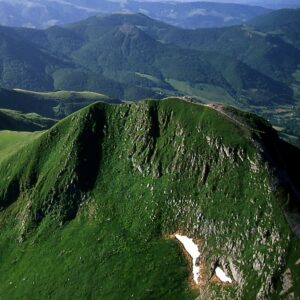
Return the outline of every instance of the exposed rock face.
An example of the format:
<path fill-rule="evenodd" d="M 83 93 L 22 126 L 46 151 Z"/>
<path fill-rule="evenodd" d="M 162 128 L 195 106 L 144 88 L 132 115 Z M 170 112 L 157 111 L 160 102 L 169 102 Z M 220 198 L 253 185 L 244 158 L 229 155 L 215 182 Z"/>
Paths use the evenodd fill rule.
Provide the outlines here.
<path fill-rule="evenodd" d="M 288 268 L 282 275 L 282 291 L 280 293 L 281 296 L 288 296 L 289 299 L 293 299 L 292 293 L 289 294 L 289 290 L 293 287 L 292 276 L 291 270 Z"/>
<path fill-rule="evenodd" d="M 203 241 L 202 252 L 206 254 L 206 268 L 211 272 L 207 279 L 212 276 L 215 268 L 216 262 L 234 278 L 234 291 L 235 299 L 243 299 L 247 294 L 249 273 L 253 274 L 261 285 L 256 294 L 256 299 L 265 299 L 275 292 L 273 278 L 280 269 L 284 266 L 287 249 L 283 246 L 290 241 L 289 235 L 283 236 L 281 230 L 273 219 L 277 209 L 272 199 L 272 189 L 267 179 L 262 180 L 267 174 L 268 170 L 260 151 L 260 145 L 255 141 L 253 141 L 258 154 L 250 156 L 243 147 L 226 145 L 220 136 L 205 133 L 201 127 L 196 127 L 197 133 L 197 139 L 202 141 L 201 150 L 193 148 L 185 129 L 176 120 L 173 112 L 158 112 L 156 107 L 143 107 L 138 104 L 132 108 L 131 112 L 138 111 L 143 118 L 134 120 L 138 133 L 133 141 L 133 147 L 130 153 L 133 167 L 144 176 L 152 176 L 156 178 L 165 175 L 172 175 L 173 180 L 184 185 L 180 178 L 175 178 L 180 174 L 191 180 L 198 178 L 195 185 L 202 190 L 213 190 L 213 194 L 207 193 L 205 201 L 214 202 L 214 193 L 219 192 L 226 199 L 226 187 L 223 191 L 220 176 L 226 176 L 228 169 L 246 168 L 250 175 L 247 185 L 251 191 L 257 190 L 265 197 L 264 201 L 257 205 L 257 199 L 249 194 L 250 199 L 245 200 L 251 205 L 245 204 L 252 212 L 246 220 L 239 214 L 233 214 L 218 220 L 207 217 L 205 212 L 207 208 L 203 203 L 196 204 L 192 195 L 179 195 L 173 190 L 166 193 L 170 207 L 174 212 L 173 222 L 185 216 L 185 227 Z M 164 145 L 174 149 L 173 158 L 167 165 L 163 166 L 158 155 L 159 151 L 158 146 L 161 134 L 167 140 Z M 231 292 L 226 296 L 226 290 L 222 295 L 212 294 L 210 289 L 209 295 L 202 291 L 202 298 L 221 299 L 225 297 L 231 298 Z M 163 132 L 170 126 L 174 126 L 174 133 L 167 138 Z M 253 254 L 245 259 L 244 253 L 250 248 Z M 233 203 L 239 204 L 239 199 L 233 197 Z M 215 178 L 215 181 L 206 182 L 210 176 Z M 235 238 L 223 238 L 231 236 L 235 231 Z M 218 209 L 218 201 L 216 201 L 216 209 Z M 214 258 L 218 252 L 218 259 Z M 234 188 L 235 183 L 229 188 Z"/>
<path fill-rule="evenodd" d="M 282 295 L 287 295 L 293 285 L 293 272 L 287 269 L 289 250 L 293 237 L 275 192 L 273 175 L 261 149 L 263 141 L 270 128 L 266 127 L 259 128 L 260 134 L 239 125 L 210 108 L 173 100 L 159 102 L 143 102 L 130 105 L 106 106 L 98 104 L 83 112 L 76 114 L 45 134 L 38 143 L 39 152 L 48 151 L 48 157 L 38 153 L 35 159 L 40 167 L 36 170 L 30 169 L 21 174 L 29 174 L 28 178 L 23 178 L 19 196 L 10 195 L 9 202 L 13 202 L 22 197 L 28 199 L 20 214 L 20 241 L 49 214 L 57 216 L 61 225 L 85 210 L 95 218 L 103 212 L 91 200 L 96 195 L 100 198 L 107 193 L 107 182 L 121 182 L 126 179 L 139 185 L 138 192 L 129 185 L 124 187 L 114 186 L 114 192 L 126 202 L 136 200 L 136 206 L 145 205 L 132 216 L 132 220 L 142 218 L 145 228 L 130 227 L 135 234 L 146 235 L 145 239 L 181 230 L 201 241 L 201 263 L 205 271 L 202 282 L 199 299 L 267 299 L 278 292 L 278 274 L 282 274 Z M 229 286 L 214 282 L 213 275 L 218 265 L 234 280 Z M 51 157 L 60 155 L 48 173 L 44 171 Z M 7 186 L 18 177 L 18 172 L 10 174 Z M 29 153 L 23 160 L 29 160 L 35 145 L 25 150 Z M 7 202 L 7 194 L 3 193 L 0 199 L 1 206 Z M 128 226 L 129 220 L 123 225 Z"/>

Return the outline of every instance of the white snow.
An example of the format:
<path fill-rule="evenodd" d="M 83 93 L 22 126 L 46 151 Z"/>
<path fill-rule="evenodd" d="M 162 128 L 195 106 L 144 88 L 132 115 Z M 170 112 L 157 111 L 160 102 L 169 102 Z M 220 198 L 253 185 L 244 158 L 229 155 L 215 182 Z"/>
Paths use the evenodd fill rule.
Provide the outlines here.
<path fill-rule="evenodd" d="M 184 236 L 177 234 L 175 234 L 176 239 L 180 241 L 183 245 L 186 251 L 189 253 L 192 258 L 193 264 L 193 277 L 196 284 L 198 284 L 199 280 L 200 268 L 197 263 L 197 259 L 200 257 L 200 253 L 197 244 L 196 245 L 193 241 L 193 239 L 186 237 L 188 236 Z"/>
<path fill-rule="evenodd" d="M 225 274 L 223 270 L 219 267 L 217 267 L 215 271 L 216 275 L 221 281 L 225 283 L 227 282 L 232 283 L 232 279 Z"/>

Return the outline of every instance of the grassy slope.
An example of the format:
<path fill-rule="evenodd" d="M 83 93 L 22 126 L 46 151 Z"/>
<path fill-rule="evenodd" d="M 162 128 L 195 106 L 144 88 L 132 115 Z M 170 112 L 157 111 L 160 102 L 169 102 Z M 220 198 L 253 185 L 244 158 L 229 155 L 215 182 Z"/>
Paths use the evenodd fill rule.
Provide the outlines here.
<path fill-rule="evenodd" d="M 0 130 L 4 130 L 25 131 L 33 131 L 44 130 L 49 128 L 54 125 L 56 121 L 52 119 L 42 117 L 36 113 L 32 113 L 24 114 L 20 112 L 11 110 L 4 109 L 0 109 Z"/>
<path fill-rule="evenodd" d="M 118 102 L 102 94 L 90 92 L 77 92 L 69 91 L 47 92 L 35 92 L 17 89 L 18 90 L 12 90 L 0 89 L 0 107 L 6 109 L 20 111 L 23 113 L 36 113 L 44 117 L 58 119 L 62 118 L 94 102 L 100 101 L 103 102 Z"/>
<path fill-rule="evenodd" d="M 198 293 L 188 288 L 189 267 L 178 244 L 168 236 L 178 230 L 200 239 L 205 287 L 200 292 L 208 291 L 212 299 L 234 298 L 238 294 L 244 299 L 253 299 L 261 288 L 263 297 L 267 297 L 269 289 L 274 283 L 275 295 L 281 290 L 280 274 L 290 266 L 294 280 L 299 274 L 294 264 L 298 257 L 299 241 L 294 239 L 279 204 L 287 200 L 287 192 L 279 196 L 269 190 L 271 186 L 270 176 L 263 161 L 259 159 L 257 144 L 252 142 L 252 138 L 259 141 L 259 135 L 266 138 L 262 131 L 271 132 L 269 127 L 253 116 L 235 116 L 236 112 L 228 112 L 234 119 L 251 121 L 248 125 L 243 126 L 210 108 L 170 99 L 161 102 L 145 101 L 137 104 L 114 106 L 99 103 L 86 108 L 62 121 L 10 158 L 0 163 L 0 224 L 2 229 L 0 235 L 0 297 L 36 299 L 49 297 L 53 298 L 142 299 L 194 299 Z M 214 265 L 218 264 L 230 271 L 230 260 L 235 271 L 235 283 L 231 286 L 218 285 L 209 280 Z M 253 271 L 252 264 L 259 258 L 262 263 L 259 271 Z M 287 263 L 282 265 L 280 258 Z"/>
<path fill-rule="evenodd" d="M 4 161 L 8 156 L 12 155 L 25 145 L 29 144 L 31 142 L 40 135 L 40 133 L 22 132 L 18 132 L 6 130 L 2 130 L 1 132 L 0 130 L 0 161 Z"/>

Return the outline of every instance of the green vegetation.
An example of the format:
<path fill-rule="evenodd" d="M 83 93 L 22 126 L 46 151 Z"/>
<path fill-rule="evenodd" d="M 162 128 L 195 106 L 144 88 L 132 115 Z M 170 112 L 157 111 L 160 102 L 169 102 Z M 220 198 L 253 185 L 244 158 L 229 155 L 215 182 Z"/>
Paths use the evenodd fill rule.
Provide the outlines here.
<path fill-rule="evenodd" d="M 21 29 L 1 28 L 0 34 L 6 39 L 8 34 L 13 35 L 15 40 L 20 40 L 48 56 L 41 56 L 40 70 L 44 70 L 48 83 L 35 81 L 33 77 L 25 76 L 21 78 L 17 77 L 12 80 L 6 80 L 6 73 L 12 74 L 17 71 L 10 69 L 12 64 L 16 65 L 16 69 L 23 70 L 23 61 L 32 69 L 36 68 L 36 63 L 30 52 L 25 49 L 26 59 L 18 53 L 3 51 L 3 64 L 6 65 L 6 59 L 13 63 L 8 64 L 1 75 L 3 79 L 2 86 L 6 88 L 22 87 L 26 89 L 41 90 L 88 90 L 105 93 L 111 97 L 121 99 L 162 98 L 168 95 L 183 95 L 182 91 L 167 83 L 168 79 L 185 82 L 187 86 L 204 85 L 211 85 L 223 90 L 238 102 L 242 96 L 244 102 L 261 102 L 274 103 L 283 101 L 292 102 L 292 92 L 289 87 L 272 77 L 273 69 L 267 75 L 259 66 L 264 66 L 261 60 L 257 60 L 257 69 L 251 63 L 249 68 L 247 59 L 241 61 L 237 44 L 234 54 L 230 43 L 225 45 L 213 41 L 217 46 L 213 49 L 205 45 L 199 44 L 203 36 L 208 44 L 215 35 L 213 30 L 203 34 L 199 31 L 179 29 L 153 20 L 141 14 L 113 14 L 115 15 L 93 17 L 81 22 L 62 27 L 53 27 L 43 31 L 28 29 Z M 269 41 L 261 38 L 258 43 L 245 40 L 243 29 L 230 29 L 220 29 L 238 36 L 239 42 L 246 49 L 251 48 L 254 53 L 251 57 L 260 57 L 257 52 L 269 49 Z M 285 65 L 290 67 L 300 56 L 286 52 L 290 59 Z M 8 39 L 5 43 L 10 47 L 12 41 Z M 217 51 L 220 47 L 223 52 Z M 18 72 L 23 74 L 26 70 Z M 277 69 L 278 61 L 275 65 Z M 29 83 L 28 78 L 32 78 Z M 259 93 L 254 91 L 259 89 Z"/>
<path fill-rule="evenodd" d="M 4 109 L 0 109 L 0 130 L 4 130 L 25 131 L 34 131 L 43 130 L 49 128 L 55 124 L 55 120 L 41 117 L 39 114 L 33 113 L 23 114 L 17 111 L 10 110 Z"/>
<path fill-rule="evenodd" d="M 102 94 L 90 92 L 77 92 L 69 91 L 47 92 L 36 92 L 18 89 L 12 90 L 0 89 L 0 108 L 7 109 L 1 113 L 5 112 L 16 121 L 25 123 L 25 122 L 38 123 L 37 126 L 43 127 L 49 127 L 49 125 L 53 124 L 53 120 L 46 120 L 45 118 L 60 119 L 92 103 L 100 101 L 101 102 L 119 102 L 118 100 L 114 100 Z M 21 128 L 12 128 L 12 130 L 24 130 Z M 15 110 L 15 113 L 7 111 L 9 110 Z M 20 111 L 23 115 L 21 117 Z M 26 130 L 32 131 L 28 128 Z"/>
<path fill-rule="evenodd" d="M 15 153 L 16 152 L 25 145 L 29 144 L 31 142 L 36 138 L 40 136 L 40 133 L 22 132 L 17 132 L 5 130 L 1 130 L 0 133 L 0 162 L 4 161 L 9 156 Z"/>
<path fill-rule="evenodd" d="M 231 104 L 234 103 L 234 98 L 232 98 L 230 94 L 223 89 L 219 87 L 211 85 L 203 84 L 196 84 L 192 86 L 188 84 L 188 83 L 184 81 L 180 81 L 172 79 L 167 79 L 166 81 L 172 85 L 175 89 L 186 95 L 192 96 L 193 97 L 201 101 L 211 103 L 212 101 L 219 102 L 227 103 Z"/>
<path fill-rule="evenodd" d="M 180 2 L 176 3 L 172 2 L 150 2 L 134 1 L 124 2 L 104 0 L 98 1 L 77 0 L 73 1 L 69 0 L 56 2 L 48 1 L 41 1 L 36 5 L 31 5 L 26 2 L 21 2 L 17 0 L 2 0 L 0 3 L 0 24 L 10 26 L 45 28 L 57 24 L 66 24 L 87 18 L 89 16 L 103 13 L 107 14 L 117 12 L 142 12 L 155 19 L 175 25 L 192 28 L 203 27 L 229 26 L 235 24 L 240 24 L 256 16 L 270 12 L 264 7 L 235 4 L 220 3 L 198 2 L 188 3 Z"/>
<path fill-rule="evenodd" d="M 298 68 L 293 74 L 294 82 L 293 80 L 292 86 L 294 94 L 296 99 L 300 102 L 300 68 Z"/>
<path fill-rule="evenodd" d="M 280 299 L 276 296 L 282 291 L 286 296 L 291 292 L 299 295 L 297 284 L 299 270 L 295 263 L 299 258 L 299 244 L 288 224 L 283 210 L 297 212 L 292 185 L 298 189 L 299 150 L 278 139 L 275 132 L 267 122 L 257 116 L 221 106 L 213 108 L 176 99 L 169 99 L 161 101 L 143 101 L 132 104 L 111 105 L 102 103 L 93 104 L 71 115 L 35 138 L 0 163 L 0 298 L 23 299 L 51 298 L 144 299 L 195 299 L 200 292 L 189 285 L 190 268 L 179 244 L 169 237 L 178 230 L 200 240 L 203 286 L 200 291 L 208 299 L 236 299 L 237 294 L 242 299 L 254 299 L 258 294 L 264 299 Z M 229 287 L 210 280 L 216 266 L 221 266 L 235 281 Z M 292 288 L 286 291 L 281 279 L 289 268 L 291 273 Z M 288 180 L 282 181 L 277 171 L 286 172 Z"/>
<path fill-rule="evenodd" d="M 300 49 L 300 39 L 299 41 L 300 33 L 300 9 L 284 9 L 280 10 L 274 11 L 266 15 L 259 17 L 257 17 L 250 21 L 249 23 L 256 28 L 261 31 L 270 33 L 279 36 L 289 43 L 290 43 Z"/>
<path fill-rule="evenodd" d="M 283 10 L 263 16 L 242 26 L 190 30 L 178 28 L 158 22 L 140 14 L 117 14 L 93 17 L 77 23 L 61 27 L 55 26 L 44 30 L 22 29 L 1 27 L 0 32 L 1 45 L 0 52 L 0 63 L 3 67 L 0 76 L 0 84 L 6 88 L 20 88 L 40 91 L 57 90 L 93 91 L 103 93 L 115 99 L 132 100 L 151 98 L 161 99 L 167 96 L 183 96 L 187 94 L 200 100 L 227 103 L 260 114 L 276 125 L 284 128 L 283 137 L 296 136 L 296 140 L 287 138 L 299 146 L 298 118 L 299 102 L 299 83 L 297 77 L 300 61 L 298 14 L 300 10 Z M 70 104 L 59 103 L 55 106 L 45 108 L 46 112 L 35 108 L 25 112 L 35 112 L 45 117 L 54 118 L 61 118 L 90 103 Z M 293 106 L 294 118 L 283 119 L 280 114 L 273 113 L 277 108 Z M 23 111 L 21 108 L 0 105 L 0 107 Z"/>
<path fill-rule="evenodd" d="M 77 23 L 61 27 L 56 26 L 43 30 L 0 27 L 0 65 L 3 66 L 0 76 L 0 85 L 5 88 L 21 88 L 39 91 L 68 90 L 101 92 L 115 99 L 130 100 L 149 98 L 161 99 L 170 96 L 183 96 L 187 94 L 198 99 L 226 103 L 257 113 L 265 111 L 271 112 L 278 108 L 292 106 L 295 117 L 288 119 L 281 118 L 280 114 L 261 114 L 276 126 L 284 127 L 283 136 L 295 135 L 297 139 L 288 139 L 299 146 L 298 117 L 299 103 L 299 83 L 297 77 L 300 61 L 299 34 L 299 10 L 280 10 L 260 17 L 242 26 L 188 30 L 167 25 L 140 14 L 117 14 L 93 17 Z M 90 103 L 70 104 L 68 100 L 67 106 L 61 103 L 55 107 L 46 107 L 47 114 L 43 111 L 29 110 L 50 118 L 61 118 Z M 15 107 L 0 106 L 3 108 L 24 111 Z"/>

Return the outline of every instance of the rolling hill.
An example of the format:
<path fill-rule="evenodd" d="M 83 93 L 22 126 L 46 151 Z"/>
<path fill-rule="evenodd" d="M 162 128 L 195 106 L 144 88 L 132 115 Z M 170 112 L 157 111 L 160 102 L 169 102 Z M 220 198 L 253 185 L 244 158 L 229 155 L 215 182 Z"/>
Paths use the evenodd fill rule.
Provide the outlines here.
<path fill-rule="evenodd" d="M 33 113 L 24 114 L 18 111 L 9 110 L 5 109 L 0 109 L 0 130 L 23 131 L 31 132 L 32 131 L 44 130 L 49 128 L 55 124 L 55 120 L 42 117 L 40 115 Z"/>
<path fill-rule="evenodd" d="M 75 92 L 69 91 L 47 92 L 36 92 L 18 89 L 14 90 L 0 89 L 0 108 L 19 112 L 23 113 L 25 118 L 30 116 L 31 113 L 37 114 L 46 118 L 59 119 L 63 118 L 72 113 L 90 104 L 98 101 L 102 102 L 119 103 L 120 101 L 116 99 L 112 99 L 102 94 L 90 92 Z"/>
<path fill-rule="evenodd" d="M 276 133 L 266 121 L 254 115 L 222 106 L 197 105 L 178 99 L 167 99 L 162 101 L 143 101 L 132 104 L 111 105 L 102 103 L 93 104 L 66 118 L 44 133 L 33 136 L 20 148 L 0 161 L 0 297 L 34 299 L 40 298 L 157 299 L 250 299 L 266 299 L 279 296 L 288 297 L 299 296 L 299 240 L 293 232 L 299 212 L 299 150 L 279 139 Z M 173 237 L 175 233 L 184 234 L 196 240 L 200 250 L 201 279 L 199 285 L 192 284 L 190 262 L 179 243 Z M 232 280 L 232 284 L 223 284 L 215 275 L 217 267 L 223 269 Z M 9 150 L 0 144 L 0 154 Z"/>
<path fill-rule="evenodd" d="M 284 39 L 280 35 L 265 31 L 259 31 L 258 28 L 251 27 L 249 22 L 249 26 L 235 26 L 228 28 L 201 29 L 193 31 L 188 30 L 174 31 L 167 31 L 160 33 L 158 38 L 168 43 L 175 44 L 183 48 L 195 49 L 205 51 L 212 51 L 227 55 L 237 59 L 243 62 L 252 68 L 275 80 L 289 84 L 293 81 L 293 73 L 297 71 L 300 60 L 300 50 L 295 46 L 297 38 L 295 35 L 295 42 L 292 44 L 286 40 L 288 36 Z M 298 23 L 291 20 L 291 27 L 298 28 Z"/>

